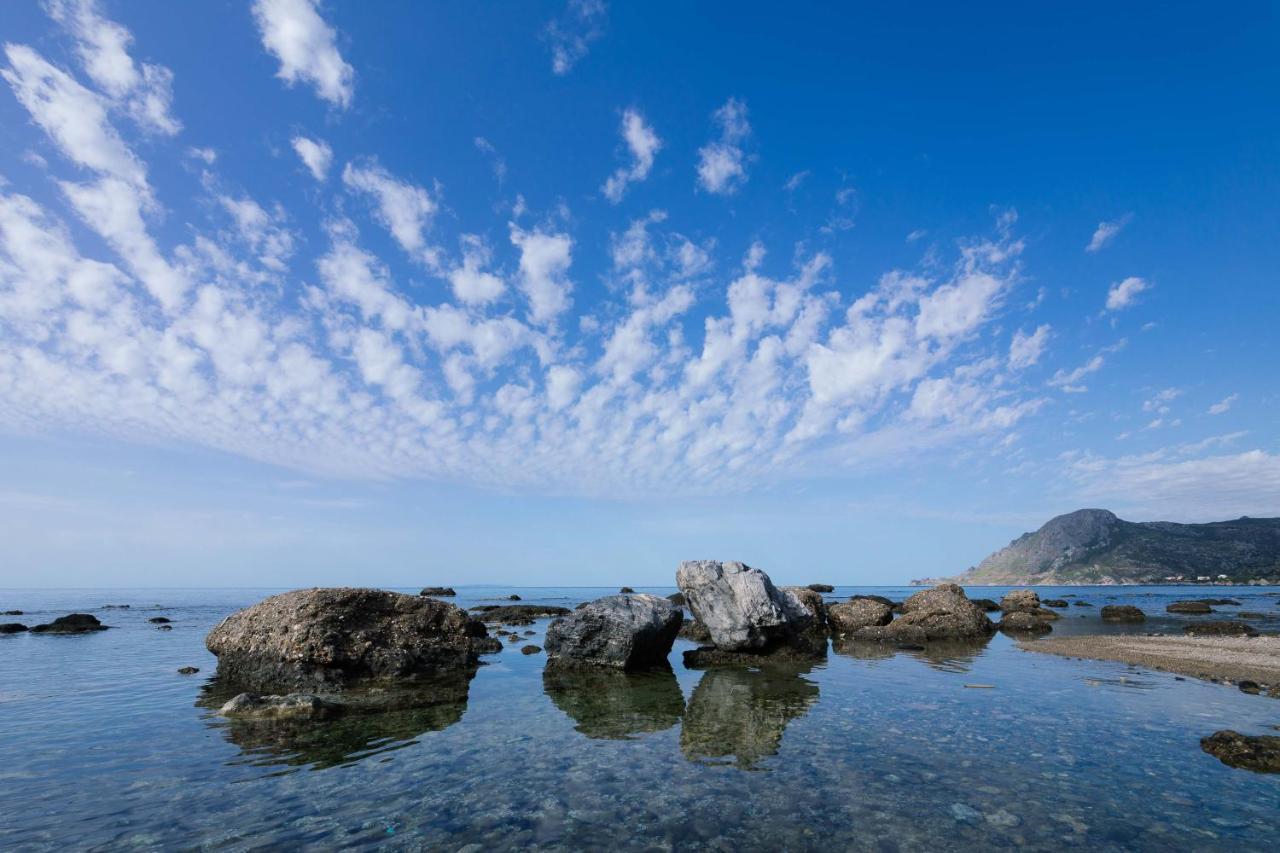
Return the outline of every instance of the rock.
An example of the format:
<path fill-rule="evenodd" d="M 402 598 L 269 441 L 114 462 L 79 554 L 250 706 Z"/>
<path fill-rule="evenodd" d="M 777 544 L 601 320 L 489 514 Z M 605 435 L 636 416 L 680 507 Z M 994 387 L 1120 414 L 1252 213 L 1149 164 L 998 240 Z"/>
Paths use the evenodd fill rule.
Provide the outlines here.
<path fill-rule="evenodd" d="M 225 703 L 219 710 L 220 715 L 232 718 L 321 718 L 333 715 L 338 710 L 338 706 L 314 694 L 302 693 L 292 693 L 285 695 L 261 695 L 250 693 L 241 693 Z"/>
<path fill-rule="evenodd" d="M 520 642 L 522 638 L 518 633 L 512 632 L 507 638 L 507 642 L 514 644 Z"/>
<path fill-rule="evenodd" d="M 722 666 L 748 666 L 757 667 L 776 663 L 812 665 L 815 660 L 825 657 L 827 652 L 827 642 L 825 636 L 818 636 L 814 631 L 807 631 L 785 642 L 775 643 L 762 649 L 734 650 L 721 649 L 714 646 L 701 646 L 695 649 L 685 651 L 682 656 L 685 667 L 689 669 L 703 669 Z"/>
<path fill-rule="evenodd" d="M 998 626 L 999 630 L 1006 633 L 1048 633 L 1052 631 L 1052 626 L 1046 621 L 1029 612 L 1021 611 L 1016 611 L 1004 614 Z"/>
<path fill-rule="evenodd" d="M 436 586 L 438 587 L 427 587 L 421 590 L 418 595 L 432 597 L 452 597 L 456 596 L 456 591 L 450 587 Z"/>
<path fill-rule="evenodd" d="M 1209 736 L 1201 739 L 1201 746 L 1203 750 L 1229 766 L 1261 772 L 1280 773 L 1280 736 L 1269 735 L 1255 736 L 1246 736 L 1231 730 L 1220 730 Z"/>
<path fill-rule="evenodd" d="M 968 823 L 978 823 L 982 818 L 981 812 L 963 803 L 953 803 L 950 808 L 950 812 L 956 821 Z"/>
<path fill-rule="evenodd" d="M 24 632 L 28 631 L 27 626 L 20 623 L 0 623 L 0 635 L 5 634 L 11 634 Z"/>
<path fill-rule="evenodd" d="M 598 667 L 549 667 L 543 671 L 543 688 L 553 704 L 573 720 L 577 731 L 591 739 L 626 740 L 643 733 L 665 731 L 678 724 L 686 709 L 683 694 L 674 674 L 669 668 L 634 672 Z"/>
<path fill-rule="evenodd" d="M 34 633 L 83 633 L 106 630 L 109 626 L 102 625 L 97 618 L 89 614 L 76 613 L 56 618 L 52 623 L 34 626 L 29 630 Z"/>
<path fill-rule="evenodd" d="M 1035 591 L 1027 589 L 1019 589 L 1008 592 L 1001 601 L 1000 607 L 1003 612 L 1013 612 L 1038 609 L 1041 604 L 1039 596 Z"/>
<path fill-rule="evenodd" d="M 523 599 L 517 594 L 512 594 L 507 596 L 507 600 L 514 601 L 519 601 Z"/>
<path fill-rule="evenodd" d="M 820 593 L 813 591 L 807 587 L 785 586 L 780 589 L 784 592 L 790 594 L 803 605 L 813 620 L 810 630 L 814 628 L 826 628 L 826 605 Z"/>
<path fill-rule="evenodd" d="M 1061 608 L 1065 608 L 1069 606 L 1069 603 L 1063 599 L 1044 599 L 1041 603 L 1044 607 Z"/>
<path fill-rule="evenodd" d="M 1074 601 L 1071 606 L 1082 607 L 1094 607 L 1091 603 L 1083 601 Z"/>
<path fill-rule="evenodd" d="M 677 635 L 680 638 L 700 643 L 707 643 L 711 642 L 711 636 L 706 626 L 695 618 L 684 620 Z"/>
<path fill-rule="evenodd" d="M 619 591 L 620 594 L 632 594 L 636 592 L 633 588 L 626 586 L 622 586 Z"/>
<path fill-rule="evenodd" d="M 1239 606 L 1240 602 L 1236 600 L 1227 598 L 1206 598 L 1202 599 L 1198 599 L 1199 602 L 1210 606 Z"/>
<path fill-rule="evenodd" d="M 1261 691 L 1261 687 L 1257 682 L 1250 680 L 1242 680 L 1237 684 L 1239 691 L 1252 695 L 1258 695 Z"/>
<path fill-rule="evenodd" d="M 1000 605 L 991 599 L 987 598 L 981 598 L 977 599 L 969 599 L 972 603 L 980 608 L 985 612 L 996 612 L 1001 610 Z"/>
<path fill-rule="evenodd" d="M 172 620 L 166 617 L 161 616 L 159 617 L 153 617 L 149 619 L 149 623 L 156 624 L 167 624 L 172 622 Z"/>
<path fill-rule="evenodd" d="M 947 583 L 916 593 L 903 602 L 903 615 L 884 627 L 867 627 L 855 632 L 855 636 L 862 639 L 890 640 L 919 643 L 934 640 L 951 640 L 987 637 L 997 629 L 982 610 L 967 599 L 961 586 Z"/>
<path fill-rule="evenodd" d="M 716 646 L 725 652 L 761 649 L 791 640 L 813 625 L 813 616 L 796 597 L 775 587 L 765 573 L 739 562 L 685 561 L 677 569 L 677 583 L 695 617 L 707 627 Z"/>
<path fill-rule="evenodd" d="M 828 605 L 827 610 L 827 621 L 833 630 L 842 633 L 851 633 L 865 627 L 889 625 L 893 618 L 893 613 L 890 605 L 867 598 Z"/>
<path fill-rule="evenodd" d="M 1178 601 L 1167 605 L 1166 611 L 1170 613 L 1189 614 L 1205 614 L 1213 612 L 1211 606 L 1201 601 Z"/>
<path fill-rule="evenodd" d="M 523 646 L 520 650 L 522 654 L 527 656 L 540 653 L 544 650 L 539 646 L 530 644 Z"/>
<path fill-rule="evenodd" d="M 1021 818 L 1002 808 L 992 813 L 988 813 L 984 815 L 984 819 L 989 825 L 1001 828 L 1011 828 L 1019 826 L 1022 822 Z"/>
<path fill-rule="evenodd" d="M 191 666 L 184 666 L 177 670 L 178 674 L 191 675 L 199 673 L 199 668 Z"/>
<path fill-rule="evenodd" d="M 294 591 L 271 597 L 224 619 L 207 635 L 206 646 L 218 659 L 218 676 L 223 682 L 265 692 L 283 692 L 281 688 L 340 688 L 371 680 L 420 680 L 463 671 L 474 674 L 479 654 L 500 649 L 496 639 L 489 637 L 483 624 L 451 604 L 431 598 L 371 589 L 345 588 L 320 588 Z"/>
<path fill-rule="evenodd" d="M 533 636 L 537 633 L 536 632 L 532 630 L 525 630 L 523 633 L 524 636 Z"/>
<path fill-rule="evenodd" d="M 1261 612 L 1251 611 L 1239 611 L 1235 614 L 1238 618 L 1245 619 L 1266 619 L 1271 618 L 1266 614 Z"/>
<path fill-rule="evenodd" d="M 164 631 L 173 631 L 173 626 L 169 624 L 162 624 L 157 626 L 157 630 Z"/>
<path fill-rule="evenodd" d="M 687 603 L 683 593 L 677 592 L 667 596 L 667 599 L 675 605 L 679 607 L 685 607 Z"/>
<path fill-rule="evenodd" d="M 1039 619 L 1046 621 L 1053 621 L 1061 618 L 1061 615 L 1052 610 L 1043 607 L 1039 607 L 1030 610 L 1014 612 L 1024 612 L 1029 613 Z"/>
<path fill-rule="evenodd" d="M 829 584 L 817 583 L 807 585 L 807 589 L 819 593 L 830 593 L 834 592 L 834 586 Z"/>
<path fill-rule="evenodd" d="M 4 611 L 2 615 L 11 616 L 17 616 L 24 615 L 23 611 L 14 609 L 16 610 L 8 610 Z"/>
<path fill-rule="evenodd" d="M 559 664 L 584 664 L 635 670 L 665 664 L 683 619 L 682 611 L 663 598 L 646 594 L 608 596 L 589 603 L 583 608 L 556 620 L 548 627 L 544 641 L 549 660 Z"/>
<path fill-rule="evenodd" d="M 530 604 L 498 606 L 492 605 L 472 608 L 482 614 L 480 618 L 487 623 L 499 623 L 509 625 L 523 625 L 532 624 L 534 619 L 552 616 L 563 616 L 572 612 L 567 608 L 558 606 Z"/>
<path fill-rule="evenodd" d="M 1145 620 L 1145 613 L 1136 606 L 1128 605 L 1104 605 L 1100 611 L 1100 616 L 1104 621 L 1127 622 L 1141 622 Z"/>
<path fill-rule="evenodd" d="M 852 596 L 847 600 L 852 601 L 866 600 L 873 601 L 886 605 L 891 608 L 900 608 L 901 603 L 895 602 L 888 598 L 883 596 L 871 594 L 872 595 L 856 595 Z"/>
<path fill-rule="evenodd" d="M 1215 636 L 1257 636 L 1259 631 L 1244 622 L 1228 620 L 1219 620 L 1217 621 L 1206 621 L 1184 626 L 1183 633 L 1192 635 Z"/>

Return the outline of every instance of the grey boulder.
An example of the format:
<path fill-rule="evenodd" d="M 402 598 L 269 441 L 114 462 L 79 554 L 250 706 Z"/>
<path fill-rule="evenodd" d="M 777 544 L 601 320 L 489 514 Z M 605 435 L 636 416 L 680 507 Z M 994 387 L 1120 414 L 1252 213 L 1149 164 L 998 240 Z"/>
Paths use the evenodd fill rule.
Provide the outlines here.
<path fill-rule="evenodd" d="M 628 670 L 664 665 L 683 621 L 682 611 L 665 598 L 646 594 L 618 594 L 592 601 L 552 623 L 547 630 L 544 645 L 549 661 L 558 664 L 584 664 Z"/>
<path fill-rule="evenodd" d="M 696 619 L 705 625 L 715 646 L 722 651 L 745 651 L 760 650 L 777 643 L 791 640 L 811 627 L 815 620 L 805 605 L 794 595 L 776 587 L 765 573 L 739 562 L 701 561 L 685 561 L 677 569 L 677 583 Z"/>

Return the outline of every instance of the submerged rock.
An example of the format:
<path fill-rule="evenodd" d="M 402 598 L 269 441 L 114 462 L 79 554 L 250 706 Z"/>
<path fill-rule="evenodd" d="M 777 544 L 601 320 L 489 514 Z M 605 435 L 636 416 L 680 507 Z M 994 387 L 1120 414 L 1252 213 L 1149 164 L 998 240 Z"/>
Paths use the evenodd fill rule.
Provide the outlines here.
<path fill-rule="evenodd" d="M 1217 620 L 1215 621 L 1206 621 L 1184 626 L 1183 632 L 1190 635 L 1213 636 L 1257 636 L 1259 632 L 1253 627 L 1243 622 L 1228 620 Z"/>
<path fill-rule="evenodd" d="M 456 591 L 450 587 L 436 586 L 438 587 L 427 587 L 421 590 L 418 595 L 432 597 L 452 597 L 456 596 Z"/>
<path fill-rule="evenodd" d="M 1195 600 L 1206 605 L 1213 606 L 1239 606 L 1240 602 L 1236 600 L 1228 598 L 1206 598 Z"/>
<path fill-rule="evenodd" d="M 11 634 L 29 631 L 26 625 L 19 623 L 2 623 L 0 626 L 0 634 Z"/>
<path fill-rule="evenodd" d="M 1004 596 L 1000 603 L 1000 609 L 1005 613 L 1039 609 L 1041 602 L 1037 592 L 1027 589 L 1012 590 Z"/>
<path fill-rule="evenodd" d="M 1030 633 L 1039 634 L 1052 632 L 1052 627 L 1048 621 L 1039 618 L 1033 613 L 1022 611 L 1016 611 L 1005 614 L 998 625 L 999 630 L 1006 633 Z"/>
<path fill-rule="evenodd" d="M 636 669 L 665 664 L 683 619 L 681 610 L 662 597 L 645 594 L 620 594 L 599 599 L 555 621 L 548 627 L 544 641 L 549 660 L 556 663 L 586 664 L 626 669 Z"/>
<path fill-rule="evenodd" d="M 184 666 L 177 670 L 177 674 L 188 675 L 196 674 L 200 672 L 199 668 L 192 666 Z"/>
<path fill-rule="evenodd" d="M 775 644 L 789 642 L 814 624 L 813 616 L 795 596 L 775 587 L 765 573 L 739 562 L 701 561 L 685 561 L 677 569 L 677 583 L 695 617 L 706 626 L 716 647 L 725 651 L 760 650 Z"/>
<path fill-rule="evenodd" d="M 1059 608 L 1065 608 L 1069 606 L 1069 603 L 1063 599 L 1044 599 L 1041 603 L 1044 607 Z"/>
<path fill-rule="evenodd" d="M 997 628 L 981 609 L 968 600 L 962 588 L 954 584 L 946 583 L 913 595 L 903 602 L 903 615 L 884 627 L 868 627 L 858 630 L 854 635 L 861 639 L 889 640 L 915 642 L 968 639 L 990 636 Z"/>
<path fill-rule="evenodd" d="M 1166 606 L 1166 611 L 1170 613 L 1187 614 L 1205 614 L 1213 612 L 1212 607 L 1208 604 L 1202 601 L 1176 601 Z"/>
<path fill-rule="evenodd" d="M 891 605 L 869 598 L 864 598 L 830 605 L 827 608 L 827 621 L 833 630 L 845 634 L 867 627 L 888 625 L 893 619 Z"/>
<path fill-rule="evenodd" d="M 206 638 L 207 649 L 218 657 L 218 676 L 223 682 L 265 692 L 281 692 L 285 689 L 341 688 L 367 680 L 416 680 L 461 671 L 474 672 L 480 654 L 501 648 L 480 623 L 455 606 L 430 598 L 371 589 L 343 588 L 317 588 L 279 594 L 223 619 Z"/>
<path fill-rule="evenodd" d="M 302 693 L 292 693 L 285 695 L 262 695 L 245 692 L 238 695 L 225 703 L 219 710 L 220 715 L 233 718 L 308 718 L 312 719 L 330 716 L 338 712 L 339 707 L 333 703 L 314 694 Z"/>
<path fill-rule="evenodd" d="M 0 615 L 13 616 L 17 616 L 24 615 L 24 611 L 15 609 L 13 610 L 7 610 L 2 612 L 4 613 Z"/>
<path fill-rule="evenodd" d="M 814 660 L 824 658 L 827 652 L 827 641 L 825 637 L 815 636 L 811 631 L 784 642 L 776 643 L 763 649 L 733 650 L 721 649 L 715 646 L 701 646 L 695 649 L 685 651 L 682 656 L 685 667 L 691 669 L 703 669 L 722 666 L 759 666 L 771 663 L 812 664 Z"/>
<path fill-rule="evenodd" d="M 161 616 L 159 617 L 153 617 L 148 620 L 149 623 L 156 624 L 168 624 L 172 622 L 170 618 Z"/>
<path fill-rule="evenodd" d="M 1220 730 L 1209 736 L 1201 739 L 1201 745 L 1203 750 L 1229 766 L 1247 769 L 1257 772 L 1280 773 L 1280 736 L 1267 735 L 1257 736 L 1246 736 L 1232 730 Z"/>
<path fill-rule="evenodd" d="M 530 644 L 523 646 L 520 650 L 522 654 L 527 656 L 540 653 L 544 650 L 539 646 Z"/>
<path fill-rule="evenodd" d="M 1091 603 L 1084 601 L 1074 601 L 1071 606 L 1082 607 L 1094 607 Z"/>
<path fill-rule="evenodd" d="M 1136 606 L 1130 605 L 1104 605 L 1100 611 L 1100 616 L 1104 621 L 1125 622 L 1142 622 L 1146 619 L 1144 612 Z"/>
<path fill-rule="evenodd" d="M 807 589 L 819 593 L 830 593 L 834 592 L 834 586 L 829 584 L 817 583 L 807 585 Z"/>
<path fill-rule="evenodd" d="M 75 613 L 56 618 L 52 623 L 34 626 L 29 630 L 33 633 L 84 633 L 107 630 L 109 626 L 102 625 L 97 618 L 89 614 Z"/>

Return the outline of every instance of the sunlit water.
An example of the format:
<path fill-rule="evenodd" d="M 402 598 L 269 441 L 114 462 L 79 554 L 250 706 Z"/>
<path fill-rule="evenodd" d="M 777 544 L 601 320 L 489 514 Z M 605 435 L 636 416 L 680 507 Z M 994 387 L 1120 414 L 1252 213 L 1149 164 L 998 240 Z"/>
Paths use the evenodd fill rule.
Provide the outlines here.
<path fill-rule="evenodd" d="M 1199 749 L 1199 738 L 1223 727 L 1258 735 L 1280 724 L 1280 701 L 1163 673 L 1024 652 L 1000 634 L 984 645 L 915 652 L 835 646 L 826 661 L 805 668 L 685 670 L 677 641 L 670 674 L 543 676 L 544 655 L 523 656 L 516 645 L 485 659 L 465 702 L 285 727 L 232 726 L 200 704 L 215 663 L 202 638 L 220 618 L 273 592 L 269 590 L 0 591 L 0 610 L 21 609 L 29 626 L 69 612 L 92 612 L 115 629 L 86 636 L 0 635 L 0 849 L 220 849 L 376 847 L 481 851 L 507 848 L 940 850 L 1001 847 L 1108 850 L 1275 850 L 1280 821 L 1280 778 L 1227 767 Z M 1063 610 L 1053 633 L 1177 631 L 1195 617 L 1164 616 L 1164 605 L 1175 598 L 1234 597 L 1246 609 L 1280 615 L 1280 599 L 1263 588 L 1053 588 L 1051 597 L 1075 594 L 1096 606 Z M 525 601 L 573 605 L 614 590 L 571 588 L 458 588 L 462 607 L 516 591 Z M 1106 603 L 1137 603 L 1150 617 L 1142 626 L 1102 625 L 1097 610 Z M 899 599 L 912 590 L 839 588 L 828 600 L 871 591 Z M 173 631 L 160 631 L 146 620 L 159 614 L 173 619 Z M 970 594 L 998 599 L 1004 590 L 973 588 Z M 530 641 L 539 644 L 548 620 L 540 620 Z M 201 667 L 196 677 L 175 673 L 188 664 Z"/>

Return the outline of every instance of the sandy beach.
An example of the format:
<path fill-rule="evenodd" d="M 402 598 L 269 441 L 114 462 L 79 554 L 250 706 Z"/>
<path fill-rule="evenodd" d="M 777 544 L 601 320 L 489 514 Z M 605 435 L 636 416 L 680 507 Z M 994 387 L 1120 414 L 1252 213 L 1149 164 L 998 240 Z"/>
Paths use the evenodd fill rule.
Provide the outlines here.
<path fill-rule="evenodd" d="M 1280 689 L 1280 636 L 1248 637 L 1202 637 L 1107 635 L 1089 635 L 1026 641 L 1018 645 L 1025 650 L 1076 658 L 1117 661 L 1210 680 L 1236 682 L 1253 681 L 1265 688 Z"/>

